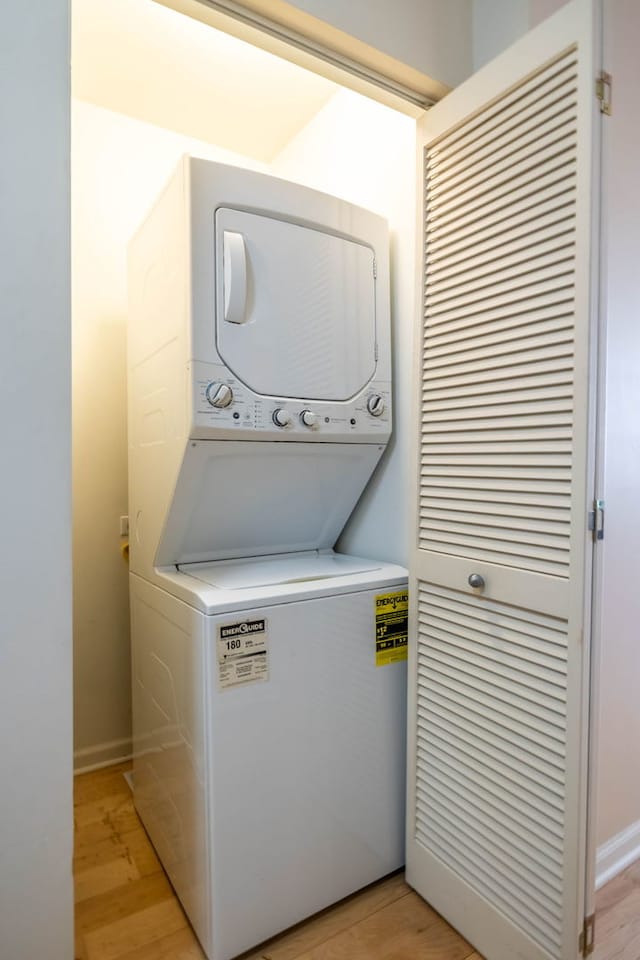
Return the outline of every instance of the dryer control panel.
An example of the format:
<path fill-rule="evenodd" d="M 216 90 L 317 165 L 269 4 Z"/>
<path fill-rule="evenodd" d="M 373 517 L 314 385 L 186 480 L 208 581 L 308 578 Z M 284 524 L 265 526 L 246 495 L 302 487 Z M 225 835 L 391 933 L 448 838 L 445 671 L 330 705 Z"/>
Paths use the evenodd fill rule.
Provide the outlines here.
<path fill-rule="evenodd" d="M 222 364 L 191 362 L 190 367 L 192 426 L 190 434 L 193 439 L 239 439 L 335 442 L 382 442 L 391 434 L 391 383 L 373 378 L 364 390 L 350 400 L 334 401 L 264 396 L 253 392 Z"/>

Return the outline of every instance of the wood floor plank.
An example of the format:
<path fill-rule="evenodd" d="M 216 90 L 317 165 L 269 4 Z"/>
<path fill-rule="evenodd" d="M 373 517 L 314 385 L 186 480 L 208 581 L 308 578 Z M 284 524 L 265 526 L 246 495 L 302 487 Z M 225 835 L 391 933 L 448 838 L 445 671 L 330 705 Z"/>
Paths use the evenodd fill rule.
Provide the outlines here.
<path fill-rule="evenodd" d="M 369 916 L 374 912 L 408 894 L 411 890 L 404 881 L 403 875 L 398 873 L 391 876 L 326 910 L 307 921 L 297 925 L 278 937 L 243 955 L 243 960 L 262 960 L 267 957 L 271 960 L 293 960 Z"/>
<path fill-rule="evenodd" d="M 102 893 L 79 902 L 76 906 L 76 916 L 85 932 L 90 932 L 98 928 L 107 926 L 122 919 L 135 914 L 161 902 L 170 901 L 176 902 L 174 893 L 164 873 L 160 872 L 148 877 L 142 877 L 127 884 L 125 889 L 119 888 Z"/>
<path fill-rule="evenodd" d="M 615 904 L 610 903 L 608 909 L 596 913 L 594 960 L 638 960 L 640 956 L 640 886 L 635 885 L 631 890 L 625 890 L 624 896 Z"/>
<path fill-rule="evenodd" d="M 74 803 L 82 804 L 96 800 L 103 796 L 120 794 L 125 795 L 130 794 L 130 789 L 124 777 L 124 773 L 131 767 L 126 763 L 93 772 L 79 775 L 74 778 Z"/>
<path fill-rule="evenodd" d="M 76 873 L 74 878 L 75 902 L 80 903 L 90 898 L 124 886 L 141 877 L 136 866 L 129 858 L 120 857 L 113 861 Z"/>
<path fill-rule="evenodd" d="M 443 960 L 463 960 L 471 954 L 473 948 L 447 926 L 441 918 L 414 891 L 409 893 L 309 951 L 300 955 L 299 960 L 401 960 L 416 957 Z M 265 953 L 265 960 L 271 959 Z"/>
<path fill-rule="evenodd" d="M 130 797 L 129 802 L 117 808 L 109 813 L 107 817 L 108 822 L 114 833 L 122 835 L 140 828 L 140 820 L 136 813 L 132 797 Z"/>
<path fill-rule="evenodd" d="M 632 864 L 619 875 L 611 880 L 596 893 L 596 911 L 600 914 L 609 909 L 614 908 L 624 900 L 626 896 L 633 893 L 640 885 L 640 860 Z"/>
<path fill-rule="evenodd" d="M 163 868 L 147 835 L 141 825 L 137 830 L 133 830 L 121 836 L 123 845 L 127 851 L 127 855 L 135 864 L 141 877 L 147 877 L 163 872 Z"/>
<path fill-rule="evenodd" d="M 88 825 L 102 822 L 107 816 L 114 815 L 124 808 L 131 809 L 132 800 L 130 793 L 123 793 L 105 794 L 90 801 L 74 804 L 74 824 L 80 830 Z"/>
<path fill-rule="evenodd" d="M 84 941 L 84 930 L 81 922 L 76 915 L 74 919 L 74 956 L 75 960 L 87 960 Z"/>
<path fill-rule="evenodd" d="M 473 954 L 473 947 L 466 941 L 440 917 L 437 922 L 427 928 L 418 927 L 399 932 L 382 956 L 383 960 L 407 960 L 418 957 L 422 960 L 467 960 Z"/>
<path fill-rule="evenodd" d="M 87 960 L 117 960 L 133 950 L 154 943 L 186 926 L 187 921 L 178 903 L 173 899 L 168 899 L 131 914 L 123 918 L 85 933 L 84 937 Z"/>
<path fill-rule="evenodd" d="M 117 836 L 110 832 L 105 838 L 89 845 L 79 844 L 76 848 L 73 863 L 74 872 L 80 873 L 92 868 L 107 864 L 118 859 L 127 859 L 127 847 Z"/>
<path fill-rule="evenodd" d="M 113 835 L 113 825 L 106 816 L 101 819 L 91 821 L 80 827 L 76 821 L 74 840 L 74 853 L 76 856 L 81 855 L 85 849 L 89 849 L 95 844 L 107 839 Z"/>
<path fill-rule="evenodd" d="M 206 960 L 206 956 L 202 950 L 191 928 L 186 926 L 175 933 L 168 935 L 136 949 L 123 955 L 117 960 Z"/>

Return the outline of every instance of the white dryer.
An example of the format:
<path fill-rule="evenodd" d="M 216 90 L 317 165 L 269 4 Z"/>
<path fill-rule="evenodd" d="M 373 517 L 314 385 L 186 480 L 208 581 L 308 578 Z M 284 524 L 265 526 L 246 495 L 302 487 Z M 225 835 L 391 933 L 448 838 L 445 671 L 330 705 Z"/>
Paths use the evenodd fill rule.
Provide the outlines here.
<path fill-rule="evenodd" d="M 138 811 L 210 960 L 226 960 L 402 865 L 404 858 L 406 571 L 390 564 L 335 554 L 334 545 L 383 453 L 391 432 L 391 378 L 387 226 L 380 217 L 345 202 L 265 175 L 186 157 L 130 246 L 129 399 L 129 491 L 133 668 L 134 794 Z"/>

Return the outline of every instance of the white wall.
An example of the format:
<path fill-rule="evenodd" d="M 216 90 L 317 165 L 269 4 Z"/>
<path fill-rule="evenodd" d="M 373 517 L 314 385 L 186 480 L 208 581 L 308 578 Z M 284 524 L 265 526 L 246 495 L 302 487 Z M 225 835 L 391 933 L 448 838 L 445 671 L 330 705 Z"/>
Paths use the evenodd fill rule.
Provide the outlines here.
<path fill-rule="evenodd" d="M 473 71 L 477 70 L 495 57 L 536 25 L 558 10 L 568 0 L 472 0 L 472 55 Z"/>
<path fill-rule="evenodd" d="M 318 18 L 448 86 L 455 86 L 468 76 L 472 70 L 471 9 L 472 0 L 365 0 L 287 0 L 290 4 Z"/>
<path fill-rule="evenodd" d="M 406 565 L 408 552 L 409 449 L 413 337 L 415 328 L 416 132 L 414 121 L 349 91 L 340 91 L 333 98 L 274 161 L 271 169 L 278 175 L 336 195 L 380 213 L 388 219 L 391 232 L 391 265 L 394 366 L 394 436 L 384 459 L 362 498 L 339 543 L 340 550 L 354 554 L 393 561 Z"/>
<path fill-rule="evenodd" d="M 529 29 L 529 0 L 473 0 L 473 56 L 473 69 L 477 70 L 495 57 Z"/>
<path fill-rule="evenodd" d="M 2 439 L 1 499 L 3 508 L 0 596 L 0 956 L 17 960 L 69 960 L 73 955 L 72 891 L 71 644 L 69 313 L 69 91 L 68 12 L 66 0 L 50 0 L 45 4 L 4 4 L 0 42 L 0 121 L 3 129 L 0 162 L 0 301 L 2 312 L 2 342 L 0 350 L 0 435 Z"/>
<path fill-rule="evenodd" d="M 331 96 L 335 89 L 330 81 L 247 43 L 150 0 L 73 0 L 72 53 L 73 57 L 72 96 L 144 122 L 268 162 Z"/>
<path fill-rule="evenodd" d="M 602 601 L 603 629 L 600 674 L 600 721 L 598 767 L 598 842 L 600 846 L 635 825 L 635 834 L 627 839 L 640 855 L 640 591 L 638 584 L 640 532 L 640 509 L 637 502 L 640 483 L 640 288 L 638 282 L 638 262 L 640 258 L 640 193 L 637 186 L 640 149 L 640 121 L 636 97 L 640 84 L 640 67 L 636 39 L 640 33 L 640 7 L 636 0 L 607 0 L 605 7 L 606 40 L 605 66 L 614 73 L 614 115 L 604 121 L 605 149 L 605 210 L 607 347 L 606 438 L 605 469 L 606 529 L 604 543 L 604 591 Z"/>
<path fill-rule="evenodd" d="M 80 101 L 73 100 L 72 204 L 73 274 L 73 406 L 74 677 L 76 766 L 83 767 L 130 754 L 131 729 L 129 624 L 127 567 L 120 555 L 119 516 L 127 514 L 127 399 L 126 394 L 127 244 L 184 152 L 262 170 L 266 167 L 247 158 Z"/>

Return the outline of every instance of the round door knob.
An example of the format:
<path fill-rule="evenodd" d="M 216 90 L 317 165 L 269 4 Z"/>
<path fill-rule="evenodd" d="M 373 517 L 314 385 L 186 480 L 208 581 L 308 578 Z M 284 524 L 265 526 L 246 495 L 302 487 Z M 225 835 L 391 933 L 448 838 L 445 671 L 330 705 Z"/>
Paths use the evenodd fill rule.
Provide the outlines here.
<path fill-rule="evenodd" d="M 288 411 L 282 408 L 277 408 L 272 415 L 272 419 L 276 426 L 283 428 L 290 426 L 292 422 L 292 416 Z"/>
<path fill-rule="evenodd" d="M 485 580 L 481 575 L 476 573 L 472 573 L 468 578 L 468 582 L 469 586 L 475 589 L 483 589 L 485 585 Z"/>
<path fill-rule="evenodd" d="M 318 422 L 318 418 L 316 414 L 310 410 L 304 410 L 300 415 L 300 419 L 303 425 L 311 429 L 317 426 Z"/>
<path fill-rule="evenodd" d="M 211 382 L 206 389 L 206 398 L 211 405 L 217 408 L 223 408 L 229 406 L 233 399 L 233 391 L 228 385 L 217 382 Z"/>
<path fill-rule="evenodd" d="M 367 401 L 367 409 L 370 414 L 375 417 L 378 417 L 382 415 L 385 409 L 384 399 L 379 395 L 371 395 Z"/>

